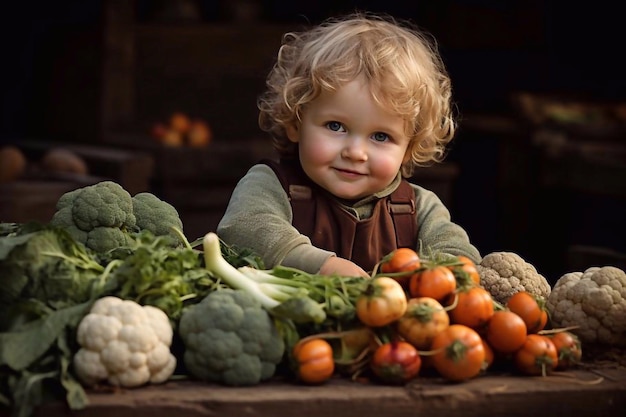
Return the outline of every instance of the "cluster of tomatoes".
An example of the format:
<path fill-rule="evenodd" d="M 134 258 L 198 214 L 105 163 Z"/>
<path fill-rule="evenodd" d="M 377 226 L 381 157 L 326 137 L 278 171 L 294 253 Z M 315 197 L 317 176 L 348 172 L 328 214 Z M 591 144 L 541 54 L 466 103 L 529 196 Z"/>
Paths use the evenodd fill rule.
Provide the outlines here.
<path fill-rule="evenodd" d="M 207 121 L 199 118 L 192 118 L 184 112 L 177 111 L 172 113 L 166 121 L 159 121 L 153 124 L 150 129 L 150 133 L 154 140 L 165 146 L 172 147 L 178 147 L 187 146 L 195 148 L 203 148 L 209 145 L 213 138 L 213 133 L 211 127 Z"/>
<path fill-rule="evenodd" d="M 544 330 L 549 322 L 544 299 L 524 291 L 515 293 L 504 306 L 495 301 L 489 292 L 480 286 L 480 276 L 475 265 L 469 258 L 462 256 L 444 260 L 422 260 L 416 252 L 407 248 L 401 248 L 391 253 L 379 263 L 380 273 L 375 274 L 354 304 L 359 325 L 346 331 L 310 335 L 299 341 L 292 351 L 298 378 L 305 383 L 321 383 L 332 377 L 339 368 L 353 375 L 369 370 L 379 380 L 385 383 L 405 383 L 417 377 L 425 367 L 432 368 L 441 376 L 450 381 L 464 381 L 485 372 L 496 361 L 509 361 L 521 374 L 545 376 L 556 369 L 566 369 L 582 359 L 581 344 L 577 337 L 566 329 Z"/>

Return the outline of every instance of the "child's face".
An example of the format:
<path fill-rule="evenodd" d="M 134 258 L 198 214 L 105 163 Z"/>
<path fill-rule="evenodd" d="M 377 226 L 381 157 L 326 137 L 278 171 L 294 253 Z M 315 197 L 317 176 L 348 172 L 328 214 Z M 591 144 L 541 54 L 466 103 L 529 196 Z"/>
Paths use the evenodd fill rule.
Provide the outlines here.
<path fill-rule="evenodd" d="M 291 141 L 299 143 L 299 157 L 305 173 L 316 183 L 334 195 L 342 199 L 355 200 L 379 192 L 388 186 L 398 174 L 410 141 L 404 132 L 405 123 L 401 117 L 388 112 L 374 101 L 367 85 L 361 78 L 348 83 L 335 92 L 323 92 L 319 97 L 304 108 L 302 116 L 302 122 L 298 129 L 288 129 L 288 135 Z"/>

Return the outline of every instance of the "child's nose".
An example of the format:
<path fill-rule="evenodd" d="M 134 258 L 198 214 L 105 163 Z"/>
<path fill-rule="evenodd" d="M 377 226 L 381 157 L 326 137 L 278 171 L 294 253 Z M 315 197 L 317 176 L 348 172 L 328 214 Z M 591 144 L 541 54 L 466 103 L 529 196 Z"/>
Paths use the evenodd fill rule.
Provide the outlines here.
<path fill-rule="evenodd" d="M 357 136 L 350 136 L 346 142 L 344 147 L 342 151 L 342 157 L 355 160 L 363 161 L 367 160 L 367 142 L 364 138 Z"/>

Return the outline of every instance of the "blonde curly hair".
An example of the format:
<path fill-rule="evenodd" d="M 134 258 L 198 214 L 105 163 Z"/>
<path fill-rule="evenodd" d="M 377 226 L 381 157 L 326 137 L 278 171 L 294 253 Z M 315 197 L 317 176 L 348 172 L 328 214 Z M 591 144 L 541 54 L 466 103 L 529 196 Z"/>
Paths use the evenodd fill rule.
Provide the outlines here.
<path fill-rule="evenodd" d="M 355 13 L 342 17 L 332 18 L 307 31 L 285 33 L 276 61 L 266 80 L 267 90 L 258 98 L 259 127 L 271 135 L 276 149 L 281 157 L 297 156 L 297 145 L 289 141 L 286 131 L 288 126 L 297 126 L 301 121 L 301 115 L 307 104 L 316 99 L 322 91 L 333 91 L 360 76 L 364 76 L 370 86 L 374 100 L 387 109 L 391 109 L 405 120 L 405 129 L 410 140 L 407 160 L 402 166 L 402 175 L 410 178 L 415 167 L 428 165 L 444 160 L 447 145 L 452 139 L 456 129 L 450 79 L 433 40 L 407 22 L 402 25 L 396 20 L 388 16 Z"/>

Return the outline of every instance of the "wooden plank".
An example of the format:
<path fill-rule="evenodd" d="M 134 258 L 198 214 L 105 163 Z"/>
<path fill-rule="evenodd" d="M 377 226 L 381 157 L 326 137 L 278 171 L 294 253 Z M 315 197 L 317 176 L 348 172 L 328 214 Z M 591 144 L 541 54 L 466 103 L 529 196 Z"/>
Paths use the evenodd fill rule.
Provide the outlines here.
<path fill-rule="evenodd" d="M 345 378 L 336 378 L 321 386 L 305 386 L 289 381 L 275 380 L 251 387 L 228 387 L 189 381 L 179 381 L 131 390 L 89 392 L 90 405 L 85 411 L 71 413 L 63 404 L 53 404 L 40 408 L 34 417 L 55 417 L 88 415 L 92 417 L 108 416 L 125 417 L 213 416 L 220 415 L 234 417 L 254 416 L 263 417 L 282 415 L 286 412 L 300 417 L 329 416 L 393 417 L 426 415 L 430 417 L 445 417 L 462 415 L 466 417 L 483 417 L 487 415 L 526 416 L 535 414 L 555 417 L 575 415 L 579 417 L 606 415 L 621 415 L 626 405 L 626 369 L 613 369 L 613 378 L 601 378 L 593 372 L 581 370 L 567 372 L 567 376 L 541 377 L 529 377 L 510 375 L 486 375 L 461 383 L 450 383 L 435 377 L 419 378 L 404 386 L 388 386 L 371 383 L 352 382 Z"/>

